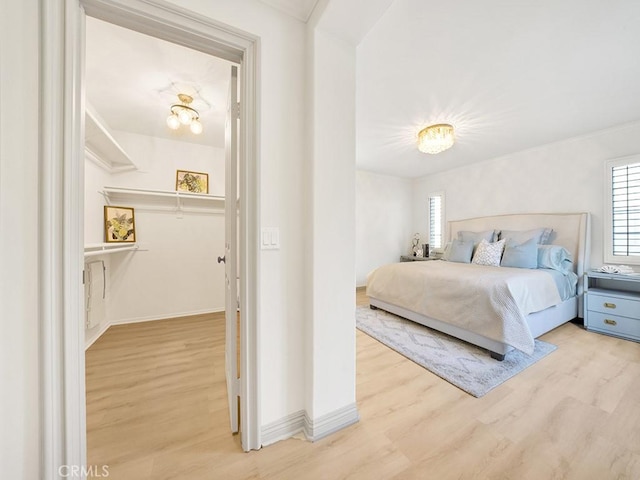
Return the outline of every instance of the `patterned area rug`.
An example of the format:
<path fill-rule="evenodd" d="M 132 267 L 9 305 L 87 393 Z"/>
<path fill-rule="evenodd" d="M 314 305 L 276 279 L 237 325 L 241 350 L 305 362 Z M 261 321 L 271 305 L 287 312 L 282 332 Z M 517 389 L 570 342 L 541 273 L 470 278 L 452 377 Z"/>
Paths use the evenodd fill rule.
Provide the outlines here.
<path fill-rule="evenodd" d="M 510 351 L 502 362 L 492 359 L 488 351 L 382 310 L 372 310 L 368 307 L 358 306 L 356 312 L 356 324 L 357 328 L 430 371 L 466 392 L 476 397 L 481 397 L 494 388 L 555 350 L 557 346 L 535 339 L 535 352 L 529 356 L 517 350 Z"/>

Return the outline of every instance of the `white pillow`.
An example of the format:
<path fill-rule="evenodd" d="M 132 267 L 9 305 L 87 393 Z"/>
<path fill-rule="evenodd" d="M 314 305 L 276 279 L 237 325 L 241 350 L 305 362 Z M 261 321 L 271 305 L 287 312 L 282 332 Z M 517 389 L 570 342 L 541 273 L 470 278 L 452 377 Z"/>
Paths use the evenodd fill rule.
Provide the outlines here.
<path fill-rule="evenodd" d="M 492 266 L 500 266 L 501 259 L 505 244 L 505 240 L 501 240 L 490 244 L 486 239 L 482 239 L 476 250 L 472 260 L 472 264 Z"/>

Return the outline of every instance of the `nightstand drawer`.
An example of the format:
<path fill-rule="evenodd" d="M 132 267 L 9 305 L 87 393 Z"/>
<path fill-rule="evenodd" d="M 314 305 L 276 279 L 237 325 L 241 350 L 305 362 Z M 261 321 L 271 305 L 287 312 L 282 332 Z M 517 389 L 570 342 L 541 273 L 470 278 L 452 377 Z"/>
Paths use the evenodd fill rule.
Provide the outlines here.
<path fill-rule="evenodd" d="M 632 338 L 640 341 L 640 320 L 614 315 L 600 313 L 593 311 L 588 311 L 588 323 L 587 328 L 590 330 L 594 330 Z"/>
<path fill-rule="evenodd" d="M 609 295 L 602 295 L 597 293 L 587 292 L 587 309 L 591 311 L 596 311 L 604 314 L 628 317 L 633 317 L 637 318 L 640 314 L 640 302 L 636 300 L 616 297 Z"/>

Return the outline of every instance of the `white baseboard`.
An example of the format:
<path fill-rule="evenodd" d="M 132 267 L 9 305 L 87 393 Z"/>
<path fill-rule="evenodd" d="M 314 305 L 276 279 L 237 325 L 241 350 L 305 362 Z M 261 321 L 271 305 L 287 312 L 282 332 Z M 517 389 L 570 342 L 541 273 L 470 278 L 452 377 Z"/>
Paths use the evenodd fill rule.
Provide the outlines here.
<path fill-rule="evenodd" d="M 173 318 L 185 317 L 204 314 L 225 312 L 224 308 L 212 309 L 174 314 L 164 315 L 159 316 L 137 317 L 128 319 L 124 319 L 105 322 L 105 324 L 94 334 L 93 334 L 85 344 L 85 351 L 103 335 L 110 326 L 145 322 L 170 319 Z"/>
<path fill-rule="evenodd" d="M 351 425 L 359 421 L 359 416 L 356 404 L 352 404 L 324 415 L 316 419 L 311 419 L 305 410 L 299 411 L 286 416 L 281 419 L 266 425 L 261 428 L 261 435 L 262 445 L 265 446 L 272 444 L 278 441 L 290 438 L 299 433 L 303 432 L 308 441 L 314 442 Z"/>
<path fill-rule="evenodd" d="M 359 416 L 356 404 L 354 403 L 314 419 L 310 419 L 305 411 L 305 435 L 310 441 L 315 442 L 331 434 L 349 426 L 359 421 Z"/>
<path fill-rule="evenodd" d="M 110 322 L 106 322 L 87 340 L 85 340 L 85 351 L 102 336 L 110 326 Z"/>
<path fill-rule="evenodd" d="M 262 446 L 266 446 L 281 440 L 287 439 L 305 430 L 306 416 L 306 412 L 302 410 L 286 416 L 281 419 L 277 420 L 261 427 L 261 440 Z"/>

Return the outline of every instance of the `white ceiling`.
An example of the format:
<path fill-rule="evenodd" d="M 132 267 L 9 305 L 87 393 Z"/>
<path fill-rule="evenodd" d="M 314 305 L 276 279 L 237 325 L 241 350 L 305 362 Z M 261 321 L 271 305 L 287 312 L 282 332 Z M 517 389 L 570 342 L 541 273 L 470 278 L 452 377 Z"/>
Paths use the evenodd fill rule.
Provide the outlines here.
<path fill-rule="evenodd" d="M 224 130 L 231 62 L 88 17 L 86 29 L 86 94 L 87 100 L 112 130 L 118 130 L 224 148 Z M 192 105 L 199 112 L 204 131 L 199 135 L 194 135 L 184 126 L 174 132 L 167 127 L 166 122 L 172 104 L 179 103 L 176 93 L 186 93 L 194 97 Z"/>
<path fill-rule="evenodd" d="M 357 53 L 357 168 L 388 174 L 414 177 L 500 156 L 640 119 L 640 2 L 633 0 L 602 1 L 598 0 L 534 0 L 515 2 L 504 0 L 463 0 L 452 2 L 429 0 L 396 0 L 360 43 Z M 453 148 L 435 156 L 419 153 L 416 147 L 416 136 L 419 129 L 430 123 L 451 123 L 456 127 L 457 141 Z"/>
<path fill-rule="evenodd" d="M 520 151 L 640 119 L 640 2 L 633 0 L 602 1 L 598 0 L 530 0 L 522 2 L 499 0 L 440 2 L 433 0 L 344 0 L 327 4 L 319 25 L 358 45 L 356 97 L 357 168 L 385 174 L 416 177 Z M 182 140 L 222 147 L 230 62 L 93 19 L 87 18 L 87 99 L 111 129 Z M 197 94 L 194 105 L 200 112 L 205 134 L 196 137 L 187 130 L 171 131 L 166 126 L 166 118 L 178 92 Z M 443 122 L 455 125 L 457 140 L 452 149 L 434 156 L 417 152 L 416 133 L 425 125 Z M 319 0 L 260 0 L 304 22 L 308 19 Z"/>
<path fill-rule="evenodd" d="M 273 7 L 306 23 L 319 0 L 259 0 L 264 3 Z"/>

